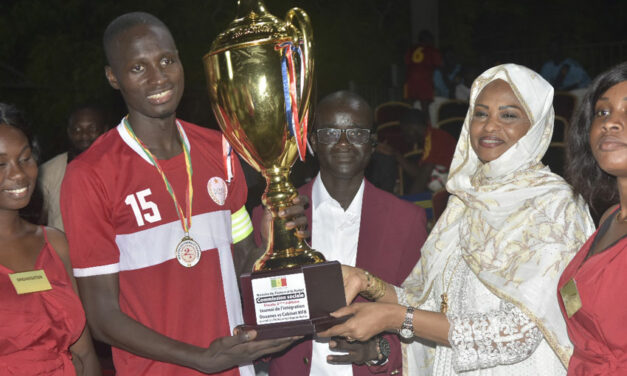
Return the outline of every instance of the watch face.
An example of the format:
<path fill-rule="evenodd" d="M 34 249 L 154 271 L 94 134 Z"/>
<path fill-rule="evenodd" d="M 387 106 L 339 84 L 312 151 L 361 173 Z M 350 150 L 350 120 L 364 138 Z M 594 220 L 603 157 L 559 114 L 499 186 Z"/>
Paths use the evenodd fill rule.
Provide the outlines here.
<path fill-rule="evenodd" d="M 400 336 L 401 336 L 404 338 L 408 339 L 413 337 L 413 332 L 411 329 L 407 328 L 402 328 L 399 332 Z"/>
<path fill-rule="evenodd" d="M 384 338 L 382 336 L 379 341 L 379 347 L 380 351 L 384 358 L 386 358 L 389 356 L 390 352 L 391 351 L 389 342 Z"/>

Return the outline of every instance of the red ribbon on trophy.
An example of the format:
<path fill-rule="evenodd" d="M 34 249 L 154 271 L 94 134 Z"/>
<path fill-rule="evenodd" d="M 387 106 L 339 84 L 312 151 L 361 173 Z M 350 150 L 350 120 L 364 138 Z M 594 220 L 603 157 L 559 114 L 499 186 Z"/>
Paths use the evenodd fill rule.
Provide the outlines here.
<path fill-rule="evenodd" d="M 296 86 L 296 76 L 293 53 L 298 54 L 301 67 L 300 71 L 305 73 L 306 67 L 306 63 L 302 56 L 300 45 L 295 45 L 290 41 L 286 41 L 275 46 L 275 50 L 280 50 L 282 53 L 282 74 L 286 113 L 289 128 L 291 135 L 295 137 L 300 159 L 304 161 L 306 156 L 307 142 L 308 114 L 308 109 L 303 118 L 302 123 L 299 119 L 298 103 L 299 99 Z M 304 76 L 301 72 L 301 80 L 300 87 L 303 88 L 303 82 Z"/>

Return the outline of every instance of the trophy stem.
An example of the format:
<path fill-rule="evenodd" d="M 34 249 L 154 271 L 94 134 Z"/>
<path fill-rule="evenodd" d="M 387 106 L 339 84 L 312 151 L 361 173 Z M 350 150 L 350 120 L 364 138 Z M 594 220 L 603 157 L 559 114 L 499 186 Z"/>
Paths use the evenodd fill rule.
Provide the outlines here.
<path fill-rule="evenodd" d="M 326 261 L 322 254 L 310 248 L 306 242 L 295 235 L 296 229 L 290 230 L 285 229 L 286 220 L 279 217 L 278 212 L 282 209 L 291 205 L 293 199 L 297 196 L 297 192 L 289 178 L 289 168 L 283 167 L 273 167 L 262 171 L 262 174 L 266 180 L 266 189 L 262 196 L 262 202 L 270 211 L 272 215 L 272 221 L 268 237 L 268 241 L 264 255 L 255 263 L 253 271 L 264 271 L 291 268 L 303 265 L 319 263 Z"/>

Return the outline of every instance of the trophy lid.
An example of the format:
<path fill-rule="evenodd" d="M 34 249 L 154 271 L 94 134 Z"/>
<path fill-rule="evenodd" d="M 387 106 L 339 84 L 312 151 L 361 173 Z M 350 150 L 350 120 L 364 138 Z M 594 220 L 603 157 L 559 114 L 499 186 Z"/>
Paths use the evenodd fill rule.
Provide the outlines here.
<path fill-rule="evenodd" d="M 210 54 L 216 53 L 224 49 L 232 48 L 238 45 L 245 45 L 265 42 L 270 40 L 274 40 L 286 38 L 293 34 L 291 27 L 268 12 L 262 0 L 238 0 L 238 8 L 236 18 L 229 25 L 226 30 L 219 34 L 212 44 Z"/>

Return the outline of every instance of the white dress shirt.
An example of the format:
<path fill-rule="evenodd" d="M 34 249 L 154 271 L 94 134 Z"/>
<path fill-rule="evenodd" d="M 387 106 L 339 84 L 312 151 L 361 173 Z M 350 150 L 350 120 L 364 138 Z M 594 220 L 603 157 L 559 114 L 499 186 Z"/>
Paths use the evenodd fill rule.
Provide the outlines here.
<path fill-rule="evenodd" d="M 313 184 L 312 191 L 312 222 L 311 226 L 312 236 L 312 247 L 323 254 L 328 261 L 338 261 L 343 264 L 355 266 L 356 261 L 364 187 L 364 180 L 351 203 L 346 212 L 336 200 L 331 197 L 325 187 L 319 173 Z M 330 375 L 328 376 L 353 375 L 351 364 L 341 365 L 329 364 L 326 359 L 328 354 L 333 354 L 329 348 L 328 341 L 320 342 L 314 340 L 313 343 L 310 375 L 315 376 Z"/>

